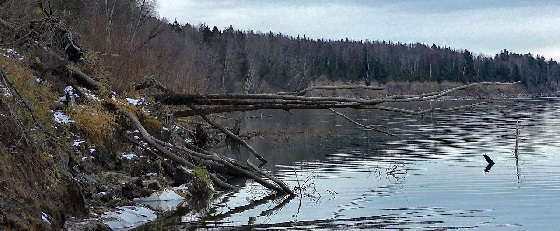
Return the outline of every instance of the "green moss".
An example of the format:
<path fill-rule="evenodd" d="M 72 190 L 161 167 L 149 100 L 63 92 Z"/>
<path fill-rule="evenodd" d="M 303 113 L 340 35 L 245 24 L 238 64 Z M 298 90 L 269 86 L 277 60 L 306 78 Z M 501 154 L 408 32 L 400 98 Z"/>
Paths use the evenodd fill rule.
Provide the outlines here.
<path fill-rule="evenodd" d="M 203 166 L 197 166 L 196 168 L 195 166 L 194 173 L 197 178 L 198 178 L 209 187 L 210 187 L 212 183 L 211 182 L 207 171 L 205 167 Z"/>

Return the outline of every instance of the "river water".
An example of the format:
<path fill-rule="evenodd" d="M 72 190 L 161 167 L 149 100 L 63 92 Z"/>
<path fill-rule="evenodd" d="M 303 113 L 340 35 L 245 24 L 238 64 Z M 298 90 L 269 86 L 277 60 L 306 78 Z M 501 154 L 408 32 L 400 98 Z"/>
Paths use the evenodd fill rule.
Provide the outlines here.
<path fill-rule="evenodd" d="M 379 129 L 390 131 L 394 137 L 362 129 L 327 110 L 285 112 L 281 111 L 267 111 L 251 113 L 244 129 L 262 135 L 252 139 L 252 144 L 271 162 L 266 166 L 292 187 L 299 187 L 297 197 L 273 196 L 257 184 L 245 182 L 242 190 L 219 195 L 197 210 L 187 209 L 152 227 L 167 229 L 185 229 L 196 227 L 202 229 L 219 230 L 229 228 L 325 230 L 343 229 L 432 230 L 558 230 L 560 221 L 560 99 L 540 99 L 499 102 L 463 111 L 442 113 L 421 117 L 374 111 L 339 110 L 362 124 L 377 124 Z M 519 120 L 519 158 L 516 165 L 514 154 L 516 125 Z M 488 166 L 482 154 L 490 156 L 496 163 L 492 166 Z M 246 154 L 239 154 L 236 158 L 247 159 Z M 454 105 L 468 103 L 456 101 Z"/>

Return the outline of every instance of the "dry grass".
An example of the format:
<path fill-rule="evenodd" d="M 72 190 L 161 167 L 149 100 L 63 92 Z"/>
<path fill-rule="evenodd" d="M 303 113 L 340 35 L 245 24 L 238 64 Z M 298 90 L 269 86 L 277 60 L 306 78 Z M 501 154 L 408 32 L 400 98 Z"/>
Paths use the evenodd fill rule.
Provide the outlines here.
<path fill-rule="evenodd" d="M 56 95 L 48 81 L 37 82 L 30 69 L 23 67 L 16 63 L 6 59 L 0 55 L 0 68 L 5 72 L 7 77 L 29 105 L 36 116 L 40 123 L 45 124 L 49 123 L 51 120 L 50 108 L 56 100 Z M 25 113 L 25 110 L 20 110 L 21 113 Z M 28 114 L 25 118 L 31 118 Z"/>
<path fill-rule="evenodd" d="M 82 106 L 70 107 L 67 110 L 68 115 L 75 121 L 75 125 L 78 130 L 85 135 L 86 135 L 87 139 L 96 144 L 110 144 L 112 140 L 115 130 L 115 123 L 116 119 L 115 115 L 111 113 L 104 110 L 101 105 L 97 104 L 87 105 Z"/>

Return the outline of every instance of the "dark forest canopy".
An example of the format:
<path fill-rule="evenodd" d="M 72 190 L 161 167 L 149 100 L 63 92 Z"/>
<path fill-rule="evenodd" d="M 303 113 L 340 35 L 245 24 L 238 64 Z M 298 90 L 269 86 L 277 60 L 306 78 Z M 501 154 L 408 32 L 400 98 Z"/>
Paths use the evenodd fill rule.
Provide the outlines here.
<path fill-rule="evenodd" d="M 474 54 L 467 50 L 459 50 L 435 45 L 398 43 L 387 41 L 318 40 L 300 36 L 295 37 L 272 32 L 266 33 L 237 30 L 230 26 L 222 29 L 206 25 L 181 24 L 158 18 L 155 10 L 156 2 L 146 0 L 94 0 L 44 1 L 25 1 L 31 5 L 18 12 L 34 12 L 33 2 L 42 2 L 41 12 L 36 12 L 39 16 L 50 15 L 64 18 L 80 35 L 79 40 L 90 50 L 102 56 L 111 74 L 120 78 L 114 83 L 125 89 L 123 79 L 137 81 L 146 76 L 154 76 L 178 91 L 235 92 L 265 92 L 283 90 L 301 90 L 314 81 L 372 82 L 383 83 L 391 81 L 471 82 L 484 81 L 520 81 L 532 91 L 549 91 L 555 89 L 560 78 L 560 67 L 557 62 L 529 54 L 515 54 L 504 50 L 493 57 Z M 24 8 L 14 0 L 5 0 L 0 6 L 6 9 Z M 22 20 L 17 14 L 2 10 L 0 17 L 13 21 Z"/>
<path fill-rule="evenodd" d="M 237 63 L 232 66 L 233 71 L 226 76 L 241 79 L 256 75 L 256 81 L 265 81 L 276 88 L 289 87 L 293 88 L 304 87 L 300 84 L 323 79 L 334 81 L 374 81 L 382 83 L 390 81 L 429 81 L 440 82 L 445 81 L 458 82 L 501 81 L 521 81 L 528 87 L 545 87 L 560 80 L 560 67 L 556 61 L 547 60 L 543 57 L 530 54 L 515 54 L 505 50 L 493 57 L 481 55 L 476 56 L 468 50 L 456 50 L 451 48 L 417 43 L 407 44 L 382 41 L 354 41 L 343 39 L 338 41 L 309 39 L 304 36 L 295 37 L 271 33 L 256 33 L 252 31 L 237 31 L 230 27 L 222 31 L 205 25 L 196 27 L 189 25 L 180 25 L 176 23 L 170 24 L 179 34 L 190 37 L 201 37 L 197 44 L 204 47 L 217 56 L 217 61 L 213 65 L 219 67 L 218 76 L 223 74 L 224 64 L 228 64 L 228 54 L 233 54 Z"/>

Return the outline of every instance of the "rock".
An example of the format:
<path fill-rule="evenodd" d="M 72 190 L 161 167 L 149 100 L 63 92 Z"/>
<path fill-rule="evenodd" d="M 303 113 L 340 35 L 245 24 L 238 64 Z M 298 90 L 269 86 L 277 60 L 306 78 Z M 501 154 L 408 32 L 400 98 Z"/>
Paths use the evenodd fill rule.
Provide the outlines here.
<path fill-rule="evenodd" d="M 173 179 L 174 185 L 179 185 L 186 184 L 193 181 L 192 180 L 197 176 L 195 176 L 193 171 L 188 169 L 182 170 L 176 167 L 175 174 L 173 174 Z"/>
<path fill-rule="evenodd" d="M 106 225 L 100 221 L 96 220 L 76 220 L 72 221 L 66 221 L 63 227 L 63 230 L 72 231 L 110 231 L 111 229 Z"/>
<path fill-rule="evenodd" d="M 152 181 L 149 185 L 148 183 L 148 188 L 154 190 L 160 190 L 161 188 L 161 184 L 160 186 L 159 182 L 155 181 L 153 183 Z"/>
<path fill-rule="evenodd" d="M 139 187 L 144 187 L 145 186 L 143 180 L 140 178 L 138 178 L 135 182 L 135 184 Z"/>
<path fill-rule="evenodd" d="M 145 188 L 139 187 L 135 184 L 131 183 L 126 183 L 122 188 L 122 196 L 130 200 L 140 197 L 144 197 L 148 195 L 150 195 L 151 192 Z"/>
<path fill-rule="evenodd" d="M 102 192 L 98 193 L 98 194 L 100 198 L 103 202 L 108 202 L 112 200 L 113 198 L 113 193 L 111 192 Z"/>

